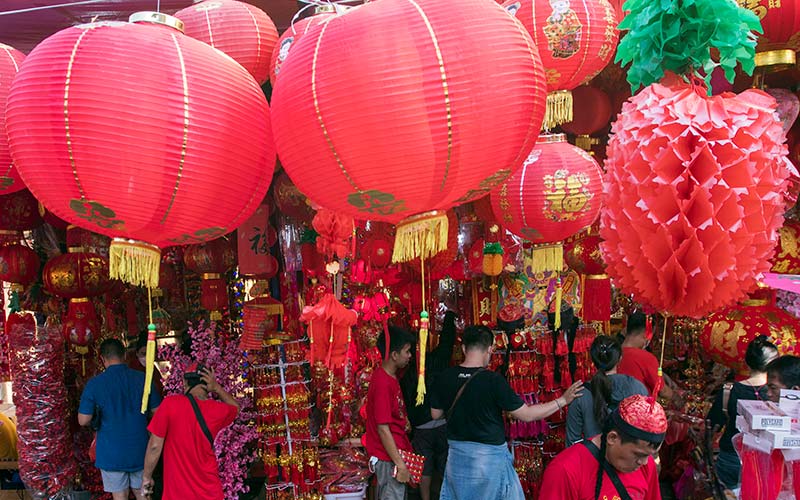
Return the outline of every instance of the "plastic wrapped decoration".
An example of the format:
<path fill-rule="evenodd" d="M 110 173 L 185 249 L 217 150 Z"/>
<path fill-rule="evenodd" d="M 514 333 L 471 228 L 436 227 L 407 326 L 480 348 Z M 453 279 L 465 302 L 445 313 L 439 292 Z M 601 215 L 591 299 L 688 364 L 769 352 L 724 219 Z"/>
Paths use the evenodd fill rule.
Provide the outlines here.
<path fill-rule="evenodd" d="M 12 363 L 14 399 L 16 406 L 20 476 L 34 499 L 67 500 L 77 469 L 72 453 L 67 421 L 71 416 L 65 387 L 63 381 L 63 337 L 57 328 L 37 327 L 33 313 L 12 313 L 6 324 L 6 329 L 13 354 Z"/>

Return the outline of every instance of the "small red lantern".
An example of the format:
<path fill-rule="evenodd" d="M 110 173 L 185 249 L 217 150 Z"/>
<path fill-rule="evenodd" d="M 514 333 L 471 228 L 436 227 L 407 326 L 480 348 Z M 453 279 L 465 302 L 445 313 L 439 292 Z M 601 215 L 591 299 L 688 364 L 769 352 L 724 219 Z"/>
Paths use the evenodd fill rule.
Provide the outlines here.
<path fill-rule="evenodd" d="M 796 354 L 800 351 L 796 334 L 800 329 L 800 320 L 775 305 L 774 299 L 758 297 L 750 299 L 710 315 L 700 335 L 700 344 L 704 351 L 715 361 L 723 365 L 736 370 L 739 375 L 746 376 L 749 370 L 744 360 L 747 347 L 752 340 L 761 335 L 769 336 L 771 341 L 777 345 L 780 354 Z"/>
<path fill-rule="evenodd" d="M 522 168 L 491 194 L 492 207 L 496 217 L 504 227 L 513 233 L 535 244 L 543 244 L 559 242 L 590 226 L 596 219 L 600 211 L 601 179 L 602 173 L 596 161 L 584 151 L 568 143 L 564 134 L 541 135 L 536 146 Z"/>
<path fill-rule="evenodd" d="M 562 124 L 561 128 L 566 132 L 577 136 L 575 144 L 586 151 L 590 151 L 593 145 L 599 144 L 599 139 L 589 137 L 607 126 L 611 117 L 611 100 L 605 92 L 595 87 L 585 85 L 575 88 L 572 92 L 574 107 L 572 121 Z"/>
<path fill-rule="evenodd" d="M 611 309 L 611 284 L 609 276 L 605 273 L 605 264 L 602 259 L 602 253 L 600 249 L 601 238 L 595 234 L 588 234 L 564 245 L 564 260 L 569 267 L 580 274 L 581 282 L 580 298 L 582 302 L 581 315 L 584 321 L 610 321 Z"/>
<path fill-rule="evenodd" d="M 108 267 L 108 260 L 98 254 L 86 252 L 76 252 L 71 248 L 69 253 L 63 254 L 48 261 L 45 265 L 43 271 L 43 282 L 45 287 L 51 294 L 68 299 L 76 298 L 93 297 L 103 294 L 109 288 Z"/>
<path fill-rule="evenodd" d="M 4 246 L 0 246 L 0 281 L 9 282 L 18 289 L 31 284 L 35 281 L 38 275 L 40 267 L 40 261 L 38 255 L 31 248 L 17 243 Z"/>
<path fill-rule="evenodd" d="M 0 196 L 0 230 L 7 231 L 22 231 L 34 229 L 42 224 L 43 220 L 39 211 L 39 204 L 30 191 L 26 189 L 9 194 Z"/>
<path fill-rule="evenodd" d="M 206 0 L 176 12 L 175 17 L 183 21 L 185 34 L 206 43 L 230 56 L 239 63 L 261 84 L 267 81 L 273 52 L 278 38 L 278 32 L 274 23 L 264 11 L 250 4 L 234 0 Z"/>
<path fill-rule="evenodd" d="M 266 194 L 274 162 L 268 104 L 260 87 L 242 66 L 215 49 L 178 31 L 180 20 L 158 13 L 139 13 L 132 18 L 143 22 L 102 22 L 66 28 L 45 40 L 32 51 L 17 75 L 9 93 L 6 120 L 12 157 L 25 183 L 46 207 L 63 220 L 115 238 L 110 249 L 110 276 L 138 285 L 157 287 L 161 247 L 207 241 L 225 234 L 246 220 Z M 120 85 L 121 80 L 136 84 Z"/>
<path fill-rule="evenodd" d="M 456 7 L 438 0 L 382 0 L 361 5 L 329 19 L 313 29 L 292 46 L 292 55 L 283 64 L 272 97 L 275 138 L 283 167 L 301 191 L 322 207 L 361 219 L 395 222 L 430 210 L 443 210 L 477 198 L 494 188 L 520 166 L 535 140 L 544 110 L 544 71 L 530 37 L 496 4 L 482 0 L 462 0 Z M 444 210 L 429 220 L 417 220 L 414 228 L 435 227 L 437 244 L 446 241 Z M 398 230 L 395 249 L 413 247 L 412 237 Z M 486 86 L 487 75 L 504 84 Z M 442 248 L 435 246 L 424 253 L 426 258 Z"/>
<path fill-rule="evenodd" d="M 543 125 L 544 129 L 549 130 L 555 126 L 573 120 L 573 100 L 569 91 L 595 77 L 612 59 L 618 42 L 617 17 L 611 4 L 606 0 L 508 0 L 502 5 L 522 23 L 529 32 L 537 47 L 546 70 L 547 86 L 547 110 Z"/>
<path fill-rule="evenodd" d="M 234 239 L 219 238 L 206 243 L 187 247 L 184 253 L 184 263 L 188 269 L 200 275 L 202 279 L 201 286 L 201 306 L 209 312 L 213 321 L 221 319 L 220 310 L 229 306 L 227 282 L 222 275 L 233 267 L 236 261 L 236 251 L 233 243 Z"/>
<path fill-rule="evenodd" d="M 800 274 L 800 223 L 795 221 L 787 221 L 778 231 L 779 235 L 774 256 L 772 259 L 772 265 L 771 272 L 782 274 Z"/>
<path fill-rule="evenodd" d="M 12 193 L 26 188 L 13 164 L 9 149 L 5 123 L 5 108 L 0 106 L 0 195 Z M 23 53 L 7 45 L 0 43 L 0 102 L 5 104 L 12 81 L 25 57 Z"/>
<path fill-rule="evenodd" d="M 273 184 L 273 195 L 279 212 L 284 215 L 300 222 L 306 222 L 310 223 L 314 216 L 315 212 L 311 207 L 307 197 L 299 191 L 285 172 L 281 171 L 275 177 Z"/>
<path fill-rule="evenodd" d="M 293 45 L 297 43 L 303 35 L 304 35 L 315 26 L 330 18 L 333 14 L 325 12 L 320 12 L 319 9 L 328 6 L 321 6 L 317 8 L 317 14 L 298 21 L 290 26 L 280 37 L 275 48 L 272 53 L 269 76 L 271 84 L 274 87 L 282 65 L 288 56 Z"/>

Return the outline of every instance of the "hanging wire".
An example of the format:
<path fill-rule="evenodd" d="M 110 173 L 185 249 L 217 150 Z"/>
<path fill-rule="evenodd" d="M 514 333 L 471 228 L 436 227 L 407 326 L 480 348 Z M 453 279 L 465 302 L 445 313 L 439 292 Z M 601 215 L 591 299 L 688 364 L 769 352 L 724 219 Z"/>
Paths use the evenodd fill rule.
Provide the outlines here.
<path fill-rule="evenodd" d="M 98 3 L 107 0 L 80 0 L 76 1 L 53 5 L 40 6 L 14 10 L 8 11 L 0 11 L 0 16 L 6 15 L 19 14 L 43 10 L 53 9 L 57 8 L 89 4 Z"/>

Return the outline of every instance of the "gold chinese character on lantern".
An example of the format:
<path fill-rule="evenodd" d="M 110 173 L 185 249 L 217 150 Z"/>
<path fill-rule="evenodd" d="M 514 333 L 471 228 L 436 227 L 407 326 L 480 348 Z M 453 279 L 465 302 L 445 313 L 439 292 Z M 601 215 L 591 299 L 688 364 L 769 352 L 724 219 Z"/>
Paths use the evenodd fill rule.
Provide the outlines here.
<path fill-rule="evenodd" d="M 761 19 L 765 17 L 767 13 L 767 8 L 760 4 L 761 0 L 738 0 L 738 4 L 742 7 L 746 8 L 752 11 Z M 776 3 L 780 6 L 780 0 L 770 0 L 770 3 Z"/>
<path fill-rule="evenodd" d="M 589 208 L 589 204 L 593 195 L 587 188 L 590 178 L 584 173 L 570 174 L 566 169 L 556 171 L 554 175 L 546 175 L 543 179 L 546 191 L 545 196 L 546 203 L 543 212 L 546 217 L 555 221 L 565 221 L 574 220 L 584 211 Z"/>
<path fill-rule="evenodd" d="M 743 322 L 737 321 L 732 324 L 725 321 L 719 321 L 713 325 L 711 336 L 711 344 L 721 353 L 731 358 L 738 358 L 738 345 L 739 339 L 746 336 L 746 332 Z"/>

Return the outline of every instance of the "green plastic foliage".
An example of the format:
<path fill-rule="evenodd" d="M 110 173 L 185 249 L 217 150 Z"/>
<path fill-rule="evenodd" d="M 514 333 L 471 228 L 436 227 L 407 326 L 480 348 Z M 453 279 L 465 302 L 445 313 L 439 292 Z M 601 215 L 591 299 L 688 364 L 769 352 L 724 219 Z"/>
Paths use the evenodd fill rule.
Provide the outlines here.
<path fill-rule="evenodd" d="M 619 25 L 619 30 L 629 30 L 619 45 L 615 61 L 629 66 L 627 79 L 634 93 L 640 86 L 646 86 L 661 80 L 667 70 L 688 77 L 699 77 L 704 79 L 709 90 L 711 74 L 715 67 L 721 67 L 728 81 L 733 82 L 736 65 L 740 64 L 744 72 L 751 76 L 755 66 L 754 59 L 757 33 L 763 33 L 760 21 L 752 11 L 741 7 L 733 0 L 627 0 L 622 8 L 630 12 Z M 710 48 L 717 48 L 719 61 L 712 59 Z"/>

